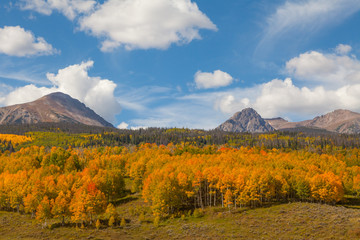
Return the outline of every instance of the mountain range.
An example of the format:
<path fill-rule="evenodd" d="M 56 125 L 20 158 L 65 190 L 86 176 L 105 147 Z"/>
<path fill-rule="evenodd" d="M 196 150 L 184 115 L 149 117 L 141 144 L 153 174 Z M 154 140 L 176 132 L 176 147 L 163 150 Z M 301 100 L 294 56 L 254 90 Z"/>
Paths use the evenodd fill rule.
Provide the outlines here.
<path fill-rule="evenodd" d="M 247 108 L 239 112 L 235 113 L 230 119 L 220 125 L 217 129 L 232 132 L 270 132 L 276 130 L 290 130 L 315 131 L 322 130 L 332 132 L 350 134 L 355 134 L 360 133 L 360 114 L 352 111 L 340 109 L 314 118 L 314 119 L 297 122 L 290 122 L 280 117 L 276 118 L 266 119 L 262 118 L 253 108 Z"/>
<path fill-rule="evenodd" d="M 101 127 L 109 127 L 113 128 L 113 125 L 105 120 L 78 100 L 73 98 L 66 94 L 60 92 L 56 92 L 45 96 L 32 102 L 4 107 L 0 108 L 0 125 L 21 124 L 55 123 L 80 124 Z M 290 122 L 280 117 L 268 119 L 263 119 L 253 108 L 246 108 L 241 111 L 236 113 L 229 119 L 216 128 L 220 130 L 230 132 L 247 132 L 256 133 L 271 132 L 276 130 L 285 131 L 303 131 L 314 132 L 323 131 L 350 134 L 355 134 L 360 133 L 360 114 L 352 111 L 340 109 L 312 119 L 298 122 Z"/>
<path fill-rule="evenodd" d="M 0 108 L 0 124 L 25 124 L 48 123 L 50 122 L 55 123 L 71 123 L 82 124 L 101 127 L 113 127 L 113 125 L 105 120 L 78 100 L 73 98 L 66 94 L 59 92 L 52 93 L 32 102 L 4 107 Z"/>

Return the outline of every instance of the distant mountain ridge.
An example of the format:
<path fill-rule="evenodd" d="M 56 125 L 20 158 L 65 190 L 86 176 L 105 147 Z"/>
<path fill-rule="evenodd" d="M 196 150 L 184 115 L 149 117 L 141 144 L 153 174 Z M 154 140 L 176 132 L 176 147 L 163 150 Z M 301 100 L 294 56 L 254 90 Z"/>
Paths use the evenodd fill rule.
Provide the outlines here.
<path fill-rule="evenodd" d="M 56 92 L 45 96 L 32 102 L 4 107 L 0 108 L 0 124 L 30 124 L 51 122 L 56 123 L 62 122 L 82 124 L 103 127 L 113 127 L 113 125 L 105 120 L 78 100 L 73 98 L 66 94 L 60 92 Z"/>
<path fill-rule="evenodd" d="M 289 122 L 281 117 L 268 119 L 263 119 L 253 108 L 247 108 L 242 111 L 235 113 L 236 114 L 217 128 L 224 131 L 235 132 L 268 132 L 276 130 L 297 130 L 295 129 L 310 131 L 317 131 L 322 130 L 331 132 L 350 134 L 356 134 L 360 133 L 360 114 L 352 111 L 340 109 L 314 118 L 314 119 L 297 122 Z"/>
<path fill-rule="evenodd" d="M 284 122 L 277 122 L 274 124 L 273 120 L 264 120 L 271 124 L 277 130 L 297 128 L 297 127 L 316 128 L 323 129 L 332 132 L 351 134 L 355 134 L 360 133 L 360 114 L 352 111 L 341 109 L 339 109 L 332 112 L 328 113 L 324 115 L 318 116 L 311 120 L 307 120 L 299 122 L 289 122 L 285 120 Z"/>

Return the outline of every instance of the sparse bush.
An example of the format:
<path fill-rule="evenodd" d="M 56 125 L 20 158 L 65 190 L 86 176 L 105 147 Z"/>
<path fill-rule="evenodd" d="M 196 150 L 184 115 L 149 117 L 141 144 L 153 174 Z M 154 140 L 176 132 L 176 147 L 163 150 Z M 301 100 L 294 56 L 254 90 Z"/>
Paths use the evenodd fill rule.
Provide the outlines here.
<path fill-rule="evenodd" d="M 188 217 L 191 217 L 192 215 L 192 211 L 190 209 L 187 214 Z"/>
<path fill-rule="evenodd" d="M 153 222 L 154 226 L 157 227 L 159 226 L 160 222 L 160 216 L 156 216 Z"/>
<path fill-rule="evenodd" d="M 101 226 L 101 223 L 99 219 L 98 218 L 95 225 L 97 230 L 99 230 Z M 84 225 L 82 223 L 82 229 Z"/>
<path fill-rule="evenodd" d="M 198 218 L 203 217 L 205 214 L 203 209 L 199 208 L 198 208 L 196 209 L 195 209 L 193 213 L 193 217 Z"/>
<path fill-rule="evenodd" d="M 126 226 L 126 222 L 124 217 L 123 219 L 122 217 L 120 225 L 121 227 L 125 227 Z"/>
<path fill-rule="evenodd" d="M 141 213 L 139 217 L 140 224 L 141 222 L 142 224 L 145 220 L 145 216 L 144 213 Z"/>
<path fill-rule="evenodd" d="M 114 216 L 111 216 L 108 222 L 108 226 L 111 227 L 113 227 L 115 222 L 115 220 Z"/>

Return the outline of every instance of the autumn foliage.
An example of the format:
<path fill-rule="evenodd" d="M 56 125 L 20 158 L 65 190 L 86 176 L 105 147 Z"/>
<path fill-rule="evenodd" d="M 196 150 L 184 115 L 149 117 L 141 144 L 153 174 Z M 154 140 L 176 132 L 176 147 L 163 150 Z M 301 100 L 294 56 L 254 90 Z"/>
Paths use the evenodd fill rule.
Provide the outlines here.
<path fill-rule="evenodd" d="M 95 224 L 101 214 L 109 215 L 111 225 L 120 220 L 115 211 L 114 203 L 126 194 L 124 178 L 130 179 L 132 192 L 140 192 L 145 201 L 149 203 L 155 216 L 159 218 L 171 214 L 215 206 L 231 209 L 247 206 L 256 207 L 268 202 L 309 201 L 325 203 L 335 203 L 342 200 L 345 193 L 360 196 L 360 168 L 357 163 L 360 150 L 356 148 L 325 147 L 326 151 L 318 151 L 317 146 L 297 150 L 286 148 L 242 147 L 236 148 L 215 145 L 195 146 L 191 143 L 171 144 L 167 145 L 143 144 L 137 146 L 131 145 L 127 147 L 84 147 L 72 148 L 28 146 L 14 152 L 4 151 L 0 154 L 0 208 L 6 210 L 14 210 L 28 213 L 45 224 L 49 218 L 58 218 L 62 222 L 71 221 L 79 226 L 85 224 Z"/>

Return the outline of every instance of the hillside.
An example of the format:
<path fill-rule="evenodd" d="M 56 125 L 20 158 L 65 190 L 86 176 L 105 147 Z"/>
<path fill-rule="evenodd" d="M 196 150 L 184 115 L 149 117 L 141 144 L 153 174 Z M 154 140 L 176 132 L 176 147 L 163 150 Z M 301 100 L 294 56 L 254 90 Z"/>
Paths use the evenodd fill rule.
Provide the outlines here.
<path fill-rule="evenodd" d="M 98 231 L 94 228 L 88 229 L 77 229 L 73 227 L 57 227 L 51 230 L 42 228 L 41 224 L 35 224 L 29 215 L 23 215 L 7 212 L 0 212 L 0 221 L 2 225 L 0 232 L 2 239 L 83 239 L 103 239 L 107 240 L 114 239 L 209 239 L 213 240 L 218 239 L 360 239 L 359 210 L 318 204 L 304 203 L 283 204 L 266 208 L 252 209 L 245 208 L 229 213 L 225 209 L 221 211 L 211 211 L 207 209 L 204 217 L 197 218 L 192 216 L 187 216 L 182 220 L 178 218 L 168 220 L 155 227 L 151 221 L 145 221 L 141 223 L 135 209 L 147 211 L 148 207 L 141 200 L 135 200 L 117 206 L 117 212 L 129 222 L 125 227 L 102 228 Z M 152 219 L 151 215 L 145 215 L 145 219 Z M 17 231 L 13 231 L 16 226 Z"/>
<path fill-rule="evenodd" d="M 60 92 L 56 92 L 45 96 L 35 101 L 27 103 L 4 107 L 0 108 L 0 125 L 19 124 L 53 123 L 72 123 L 89 125 L 103 127 L 113 127 L 113 125 L 105 120 L 78 100 Z"/>

